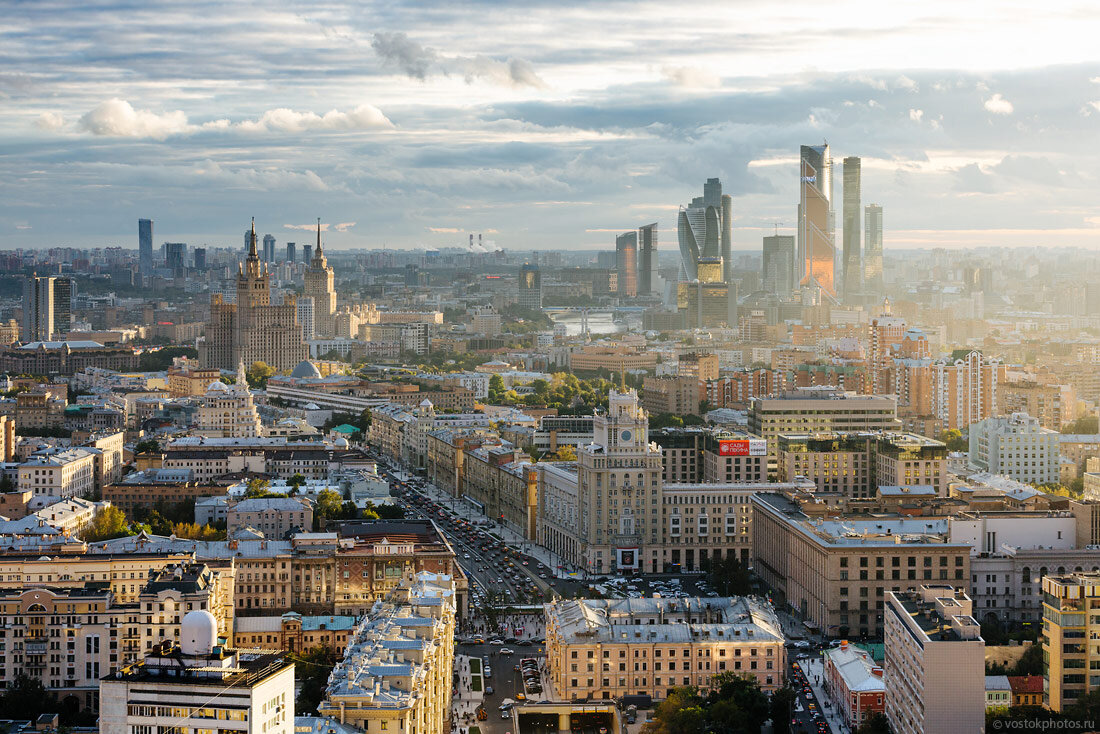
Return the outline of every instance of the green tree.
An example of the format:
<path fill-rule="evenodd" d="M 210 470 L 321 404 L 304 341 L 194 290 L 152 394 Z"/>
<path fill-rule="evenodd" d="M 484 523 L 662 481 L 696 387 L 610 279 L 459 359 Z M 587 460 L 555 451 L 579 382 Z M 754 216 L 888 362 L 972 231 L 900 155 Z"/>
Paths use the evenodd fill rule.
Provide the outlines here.
<path fill-rule="evenodd" d="M 245 496 L 248 499 L 272 496 L 270 489 L 270 483 L 268 480 L 256 477 L 251 479 L 247 483 L 247 488 Z"/>
<path fill-rule="evenodd" d="M 1100 419 L 1095 415 L 1087 415 L 1079 418 L 1063 427 L 1061 432 L 1064 434 L 1095 434 L 1100 433 Z"/>
<path fill-rule="evenodd" d="M 328 678 L 337 659 L 333 651 L 325 648 L 315 648 L 298 655 L 292 653 L 288 656 L 295 664 L 295 678 L 298 690 L 294 710 L 302 715 L 313 715 L 324 697 Z"/>
<path fill-rule="evenodd" d="M 325 526 L 329 521 L 339 518 L 342 510 L 343 500 L 339 493 L 330 489 L 325 489 L 318 494 L 314 508 L 314 529 L 318 530 Z"/>
<path fill-rule="evenodd" d="M 401 519 L 405 517 L 405 510 L 398 505 L 392 504 L 380 504 L 382 505 L 373 506 L 372 510 L 379 519 Z"/>
<path fill-rule="evenodd" d="M 16 490 L 15 484 L 9 475 L 5 474 L 0 477 L 0 493 L 6 493 L 14 491 Z"/>
<path fill-rule="evenodd" d="M 771 719 L 773 723 L 773 734 L 789 734 L 791 717 L 797 695 L 790 686 L 784 686 L 773 693 L 769 703 Z"/>
<path fill-rule="evenodd" d="M 301 473 L 297 473 L 288 478 L 287 484 L 295 489 L 297 489 L 306 483 L 306 479 Z"/>
<path fill-rule="evenodd" d="M 195 347 L 166 347 L 155 350 L 146 350 L 139 356 L 139 371 L 163 371 L 168 369 L 176 357 L 198 358 L 198 352 Z M 83 291 L 86 281 L 82 280 L 81 285 Z"/>
<path fill-rule="evenodd" d="M 728 554 L 720 559 L 710 559 L 707 569 L 710 580 L 718 594 L 722 596 L 743 596 L 751 594 L 753 590 L 751 574 L 748 569 L 736 556 Z"/>
<path fill-rule="evenodd" d="M 250 387 L 256 389 L 265 389 L 268 379 L 278 371 L 262 361 L 255 361 L 248 369 L 246 373 L 246 379 Z"/>
<path fill-rule="evenodd" d="M 147 439 L 137 442 L 134 450 L 136 454 L 149 453 L 161 453 L 161 448 L 160 443 L 155 439 Z"/>
<path fill-rule="evenodd" d="M 34 721 L 42 714 L 58 711 L 58 703 L 55 697 L 49 692 L 38 678 L 30 676 L 21 670 L 0 696 L 0 714 L 3 718 Z"/>
<path fill-rule="evenodd" d="M 939 435 L 939 440 L 947 445 L 948 452 L 963 452 L 968 451 L 969 447 L 968 440 L 964 438 L 960 430 L 956 429 L 949 429 L 942 431 Z"/>
<path fill-rule="evenodd" d="M 875 712 L 865 719 L 856 731 L 856 734 L 891 734 L 889 722 L 884 713 L 880 712 Z"/>
<path fill-rule="evenodd" d="M 89 542 L 96 542 L 131 535 L 126 517 L 122 510 L 114 506 L 109 506 L 98 513 L 82 530 L 80 534 L 81 538 Z"/>
<path fill-rule="evenodd" d="M 166 536 L 172 535 L 173 529 L 172 523 L 157 510 L 153 510 L 146 519 L 145 522 L 152 534 Z"/>

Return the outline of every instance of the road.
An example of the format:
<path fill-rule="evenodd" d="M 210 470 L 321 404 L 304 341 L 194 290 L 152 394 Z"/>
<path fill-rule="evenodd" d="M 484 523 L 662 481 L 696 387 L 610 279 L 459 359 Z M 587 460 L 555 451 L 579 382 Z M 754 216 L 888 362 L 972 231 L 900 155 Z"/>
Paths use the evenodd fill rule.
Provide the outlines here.
<path fill-rule="evenodd" d="M 504 655 L 499 654 L 501 646 L 485 645 L 461 644 L 456 647 L 456 654 L 480 657 L 487 660 L 493 674 L 486 679 L 487 686 L 484 704 L 489 719 L 478 724 L 484 734 L 502 734 L 513 731 L 511 717 L 502 720 L 500 707 L 504 699 L 509 698 L 516 700 L 516 693 L 523 693 L 523 684 L 519 673 L 513 669 L 525 657 L 542 657 L 544 653 L 542 646 L 520 647 L 509 645 L 506 649 L 514 649 L 514 654 Z M 488 687 L 492 687 L 493 692 L 488 694 Z M 536 696 L 531 700 L 540 700 Z"/>

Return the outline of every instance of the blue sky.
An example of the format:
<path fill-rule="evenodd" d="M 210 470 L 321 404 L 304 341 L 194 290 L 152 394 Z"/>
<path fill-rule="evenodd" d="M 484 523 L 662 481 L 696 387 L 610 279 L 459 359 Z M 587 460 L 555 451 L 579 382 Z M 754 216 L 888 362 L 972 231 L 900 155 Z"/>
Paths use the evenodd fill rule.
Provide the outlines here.
<path fill-rule="evenodd" d="M 675 207 L 700 194 L 703 179 L 718 175 L 734 198 L 734 246 L 753 250 L 777 222 L 789 230 L 796 214 L 798 145 L 829 141 L 835 158 L 863 156 L 863 201 L 884 205 L 887 248 L 1048 245 L 1100 246 L 1100 219 L 1095 205 L 1100 152 L 1100 64 L 1094 51 L 1100 16 L 1088 3 L 946 2 L 899 3 L 643 2 L 384 2 L 362 3 L 8 2 L 0 29 L 0 241 L 4 247 L 136 245 L 136 218 L 154 218 L 156 239 L 236 246 L 250 218 L 281 241 L 306 237 L 295 229 L 323 217 L 330 248 L 446 246 L 478 231 L 508 249 L 611 248 L 615 232 L 658 220 L 664 247 L 674 247 Z"/>

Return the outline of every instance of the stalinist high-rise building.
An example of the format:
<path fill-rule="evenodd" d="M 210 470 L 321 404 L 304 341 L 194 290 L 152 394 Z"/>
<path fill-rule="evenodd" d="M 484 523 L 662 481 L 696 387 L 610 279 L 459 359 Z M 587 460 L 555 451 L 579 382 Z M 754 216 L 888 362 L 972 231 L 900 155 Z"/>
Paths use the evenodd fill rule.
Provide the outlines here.
<path fill-rule="evenodd" d="M 270 275 L 258 257 L 254 221 L 246 262 L 239 268 L 236 304 L 225 303 L 220 294 L 214 294 L 211 299 L 210 318 L 205 330 L 205 341 L 200 344 L 200 360 L 206 368 L 235 369 L 242 363 L 248 367 L 259 360 L 281 371 L 289 370 L 308 357 L 308 350 L 303 342 L 296 301 L 293 296 L 285 296 L 283 305 L 271 305 Z"/>
<path fill-rule="evenodd" d="M 320 219 L 318 219 L 316 247 L 304 276 L 304 296 L 312 298 L 314 305 L 314 330 L 316 338 L 331 338 L 335 332 L 336 293 L 334 287 L 334 271 L 328 264 L 322 248 Z"/>

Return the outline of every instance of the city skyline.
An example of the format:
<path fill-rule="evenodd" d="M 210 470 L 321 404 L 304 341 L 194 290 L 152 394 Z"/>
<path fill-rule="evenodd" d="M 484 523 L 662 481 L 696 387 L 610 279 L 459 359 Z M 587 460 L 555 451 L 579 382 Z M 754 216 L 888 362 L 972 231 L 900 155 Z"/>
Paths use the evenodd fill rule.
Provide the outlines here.
<path fill-rule="evenodd" d="M 577 249 L 601 247 L 604 234 L 648 220 L 671 232 L 677 204 L 700 178 L 720 177 L 733 197 L 733 251 L 756 249 L 777 221 L 790 233 L 798 146 L 829 140 L 837 157 L 861 156 L 864 188 L 891 212 L 888 250 L 939 246 L 1100 245 L 1091 207 L 1091 146 L 1079 144 L 1095 136 L 1100 70 L 1085 50 L 1100 21 L 1072 7 L 1056 11 L 1020 8 L 990 13 L 941 5 L 926 11 L 841 4 L 823 19 L 809 13 L 781 17 L 763 5 L 704 9 L 716 21 L 704 28 L 642 2 L 627 17 L 615 8 L 500 7 L 500 18 L 518 30 L 506 40 L 490 37 L 472 15 L 432 3 L 384 10 L 334 6 L 302 13 L 293 6 L 222 8 L 211 14 L 170 5 L 143 12 L 62 4 L 58 7 L 19 6 L 1 37 L 11 51 L 0 91 L 9 102 L 0 118 L 7 149 L 0 235 L 16 247 L 129 245 L 134 218 L 151 218 L 172 241 L 225 245 L 243 210 L 276 221 L 272 234 L 293 237 L 323 200 L 335 223 L 329 248 L 449 246 L 479 231 L 508 249 Z M 847 42 L 828 54 L 790 53 L 791 35 L 823 43 L 843 35 Z M 564 29 L 595 28 L 612 16 L 619 31 L 614 39 Z M 228 54 L 239 60 L 230 70 L 195 61 Z M 269 58 L 270 41 L 294 63 Z M 613 168 L 625 174 L 609 186 L 604 173 Z M 685 32 L 694 39 L 690 49 L 672 39 Z M 1008 49 L 1024 45 L 1031 50 L 1026 61 Z"/>

